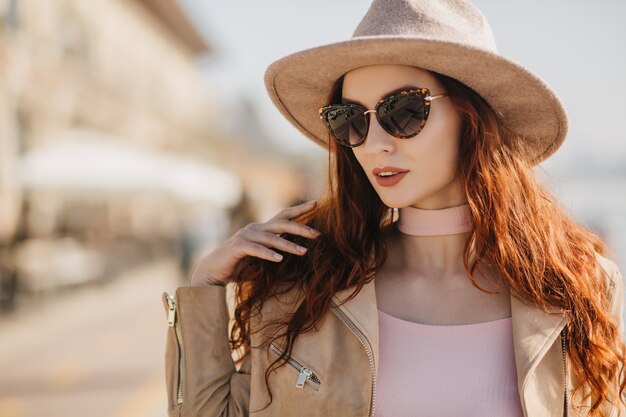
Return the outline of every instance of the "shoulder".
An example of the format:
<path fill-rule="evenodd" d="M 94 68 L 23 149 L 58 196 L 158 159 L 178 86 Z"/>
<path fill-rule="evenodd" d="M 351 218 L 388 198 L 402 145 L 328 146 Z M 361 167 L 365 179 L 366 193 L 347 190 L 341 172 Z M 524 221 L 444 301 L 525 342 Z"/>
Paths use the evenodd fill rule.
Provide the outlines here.
<path fill-rule="evenodd" d="M 263 299 L 262 303 L 255 305 L 260 314 L 259 320 L 265 321 L 282 320 L 286 317 L 294 313 L 302 302 L 304 295 L 304 290 L 298 281 L 289 283 L 283 282 L 275 282 L 269 291 L 269 295 Z"/>
<path fill-rule="evenodd" d="M 609 313 L 615 323 L 616 323 L 622 335 L 624 331 L 623 326 L 624 293 L 624 285 L 622 275 L 616 263 L 606 257 L 596 253 L 596 257 L 600 265 L 604 270 L 607 281 L 607 289 L 609 304 Z"/>
<path fill-rule="evenodd" d="M 607 281 L 607 290 L 610 299 L 613 303 L 616 297 L 614 296 L 617 294 L 622 294 L 618 291 L 623 291 L 623 278 L 619 269 L 616 263 L 610 259 L 596 252 L 596 258 L 599 264 L 603 268 Z"/>
<path fill-rule="evenodd" d="M 616 263 L 607 257 L 604 256 L 597 252 L 596 251 L 595 255 L 598 262 L 603 268 L 603 269 L 611 275 L 616 274 L 614 273 L 619 273 L 619 269 Z"/>

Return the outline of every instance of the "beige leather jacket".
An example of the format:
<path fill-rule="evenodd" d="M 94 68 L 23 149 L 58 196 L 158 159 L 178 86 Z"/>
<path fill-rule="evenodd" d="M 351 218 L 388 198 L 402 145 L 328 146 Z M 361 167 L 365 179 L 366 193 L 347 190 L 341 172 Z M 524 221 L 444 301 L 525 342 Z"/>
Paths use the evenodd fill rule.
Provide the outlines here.
<path fill-rule="evenodd" d="M 228 344 L 229 314 L 226 299 L 226 288 L 221 286 L 179 287 L 173 296 L 163 292 L 163 301 L 169 324 L 166 343 L 165 364 L 169 417 L 258 416 L 322 416 L 327 417 L 374 416 L 376 403 L 376 375 L 378 363 L 378 321 L 374 283 L 372 279 L 355 298 L 340 307 L 335 306 L 352 292 L 352 288 L 337 293 L 333 298 L 335 304 L 324 317 L 318 329 L 301 335 L 295 341 L 290 362 L 268 376 L 273 396 L 273 404 L 259 412 L 253 412 L 267 405 L 269 397 L 265 388 L 264 372 L 282 348 L 274 343 L 269 349 L 253 349 L 237 370 Z M 511 297 L 512 325 L 519 396 L 525 417 L 553 417 L 587 415 L 573 412 L 572 403 L 581 404 L 580 398 L 570 398 L 571 392 L 567 392 L 567 413 L 564 409 L 565 379 L 569 391 L 575 379 L 562 350 L 561 332 L 569 319 L 559 310 L 546 314 Z M 622 276 L 615 264 L 607 258 L 599 257 L 608 274 L 612 317 L 623 329 L 622 318 L 624 299 Z M 272 319 L 286 314 L 293 305 L 289 295 L 267 301 L 263 307 L 261 320 Z M 252 334 L 252 346 L 258 346 L 264 335 Z M 606 404 L 607 416 L 617 416 L 617 408 Z M 588 409 L 591 403 L 583 403 Z"/>

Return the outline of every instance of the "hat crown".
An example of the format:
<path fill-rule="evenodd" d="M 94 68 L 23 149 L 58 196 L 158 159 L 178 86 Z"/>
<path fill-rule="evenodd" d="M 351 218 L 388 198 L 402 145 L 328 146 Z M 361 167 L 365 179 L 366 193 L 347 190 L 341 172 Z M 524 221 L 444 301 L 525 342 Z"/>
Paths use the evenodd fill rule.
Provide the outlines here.
<path fill-rule="evenodd" d="M 465 44 L 493 52 L 497 52 L 496 42 L 490 26 L 486 18 L 481 11 L 468 1 L 460 0 L 374 0 L 353 33 L 352 38 L 375 36 L 404 36 L 414 38 L 423 38 Z"/>

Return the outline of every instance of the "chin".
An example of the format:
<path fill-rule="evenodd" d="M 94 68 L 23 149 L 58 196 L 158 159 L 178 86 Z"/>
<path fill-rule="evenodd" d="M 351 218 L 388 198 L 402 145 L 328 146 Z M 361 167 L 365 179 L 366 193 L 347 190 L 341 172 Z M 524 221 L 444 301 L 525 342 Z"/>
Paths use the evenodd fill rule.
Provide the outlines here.
<path fill-rule="evenodd" d="M 379 195 L 380 196 L 382 203 L 391 208 L 399 208 L 408 206 L 412 204 L 412 201 L 416 201 L 413 199 L 409 199 L 405 197 L 403 198 L 393 198 L 389 196 L 388 195 L 384 197 Z"/>

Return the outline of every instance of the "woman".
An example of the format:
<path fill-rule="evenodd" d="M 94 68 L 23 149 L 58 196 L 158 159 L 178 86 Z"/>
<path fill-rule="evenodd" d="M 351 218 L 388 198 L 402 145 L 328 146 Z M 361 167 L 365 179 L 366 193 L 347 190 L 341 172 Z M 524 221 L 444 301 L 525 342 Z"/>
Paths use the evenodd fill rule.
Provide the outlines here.
<path fill-rule="evenodd" d="M 375 0 L 350 40 L 295 53 L 270 65 L 265 78 L 270 96 L 281 112 L 309 138 L 328 147 L 330 161 L 328 190 L 323 200 L 286 208 L 266 222 L 249 224 L 197 263 L 189 285 L 164 298 L 171 330 L 168 334 L 166 366 L 170 415 L 349 416 L 617 416 L 623 409 L 625 347 L 622 338 L 623 279 L 615 263 L 606 257 L 606 246 L 596 234 L 573 222 L 533 175 L 532 167 L 554 153 L 565 137 L 568 119 L 560 100 L 540 78 L 496 52 L 492 33 L 482 13 L 464 1 Z M 225 297 L 227 282 L 233 282 L 237 302 L 231 331 Z M 231 349 L 240 352 L 239 370 L 232 359 Z"/>

